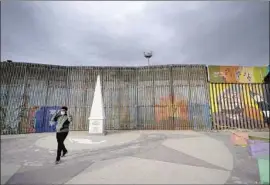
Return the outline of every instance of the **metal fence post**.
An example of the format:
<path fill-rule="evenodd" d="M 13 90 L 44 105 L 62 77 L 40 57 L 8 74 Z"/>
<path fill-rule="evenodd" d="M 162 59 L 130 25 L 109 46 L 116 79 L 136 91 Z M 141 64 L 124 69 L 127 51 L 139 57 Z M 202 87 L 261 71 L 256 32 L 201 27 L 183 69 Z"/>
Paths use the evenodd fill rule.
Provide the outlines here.
<path fill-rule="evenodd" d="M 136 80 L 136 94 L 135 98 L 136 104 L 136 127 L 138 130 L 139 126 L 139 104 L 138 95 L 139 91 L 138 93 L 139 89 L 139 71 L 137 68 L 135 72 Z"/>
<path fill-rule="evenodd" d="M 175 100 L 174 93 L 174 89 L 173 82 L 174 84 L 173 79 L 173 67 L 172 64 L 169 68 L 170 72 L 170 78 L 169 83 L 170 81 L 170 88 L 171 100 L 170 104 L 171 102 L 171 106 L 173 107 L 174 110 L 174 104 L 175 104 L 174 100 L 175 102 L 174 98 Z M 173 121 L 172 119 L 172 124 L 175 125 L 175 118 L 174 120 L 175 115 L 172 116 Z M 174 111 L 173 114 L 175 114 Z M 174 128 L 175 130 L 175 127 Z"/>
<path fill-rule="evenodd" d="M 23 128 L 24 124 L 23 123 L 27 122 L 27 118 L 26 118 L 28 106 L 29 97 L 28 99 L 27 94 L 28 80 L 27 67 L 25 64 L 24 69 L 24 79 L 22 101 L 20 106 L 19 107 L 19 121 L 20 119 L 18 126 L 18 131 L 17 131 L 19 134 L 26 133 L 25 129 L 24 131 Z"/>

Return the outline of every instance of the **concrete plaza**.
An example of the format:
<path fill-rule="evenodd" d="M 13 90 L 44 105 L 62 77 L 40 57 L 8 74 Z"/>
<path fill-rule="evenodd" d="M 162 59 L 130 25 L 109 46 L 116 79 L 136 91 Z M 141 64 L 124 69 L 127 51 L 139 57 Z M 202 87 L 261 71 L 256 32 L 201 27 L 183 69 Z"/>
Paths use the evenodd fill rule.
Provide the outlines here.
<path fill-rule="evenodd" d="M 105 136 L 91 136 L 86 132 L 73 132 L 71 131 L 66 139 L 65 144 L 69 152 L 59 165 L 54 164 L 56 152 L 56 144 L 55 133 L 50 133 L 8 136 L 1 136 L 1 184 L 110 184 L 250 184 L 259 183 L 259 178 L 257 162 L 249 156 L 247 147 L 234 146 L 230 141 L 231 132 L 205 132 L 183 131 L 135 131 L 111 133 Z M 260 135 L 269 135 L 269 133 L 254 133 Z"/>

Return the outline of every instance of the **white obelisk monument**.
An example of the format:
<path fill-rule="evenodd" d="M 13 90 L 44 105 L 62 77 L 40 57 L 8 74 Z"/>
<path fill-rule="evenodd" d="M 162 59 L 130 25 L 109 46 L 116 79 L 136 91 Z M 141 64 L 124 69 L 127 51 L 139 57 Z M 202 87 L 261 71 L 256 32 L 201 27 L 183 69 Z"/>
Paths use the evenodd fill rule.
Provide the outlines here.
<path fill-rule="evenodd" d="M 101 88 L 100 76 L 98 74 L 97 79 L 97 80 L 95 88 L 93 100 L 89 119 L 89 134 L 105 134 L 104 131 L 105 116 L 103 104 L 103 100 Z"/>

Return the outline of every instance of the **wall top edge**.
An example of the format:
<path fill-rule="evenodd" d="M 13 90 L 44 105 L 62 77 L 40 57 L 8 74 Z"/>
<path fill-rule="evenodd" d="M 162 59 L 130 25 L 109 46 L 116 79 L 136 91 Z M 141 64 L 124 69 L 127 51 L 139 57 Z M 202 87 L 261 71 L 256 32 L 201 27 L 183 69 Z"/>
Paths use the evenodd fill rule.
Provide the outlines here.
<path fill-rule="evenodd" d="M 254 65 L 250 66 L 244 65 L 207 65 L 208 68 L 215 67 L 243 67 L 248 68 L 248 67 L 252 68 L 257 67 L 263 67 L 264 68 L 269 66 L 266 64 L 264 65 L 258 66 Z"/>
<path fill-rule="evenodd" d="M 210 80 L 209 84 L 212 85 L 260 85 L 264 84 L 267 85 L 267 84 L 262 82 L 260 83 L 261 82 L 257 82 L 253 83 L 255 82 L 250 83 L 246 82 L 247 83 L 240 82 L 242 83 L 237 82 L 239 83 L 235 83 L 221 82 L 211 82 Z"/>
<path fill-rule="evenodd" d="M 3 65 L 15 65 L 19 67 L 20 66 L 29 67 L 33 67 L 56 68 L 62 68 L 62 69 L 66 68 L 81 69 L 81 68 L 86 69 L 135 69 L 140 68 L 144 69 L 151 68 L 157 68 L 176 67 L 195 67 L 206 68 L 206 65 L 198 64 L 173 64 L 159 65 L 141 66 L 66 66 L 60 65 L 42 64 L 33 63 L 19 62 L 14 62 L 10 63 L 6 62 L 1 62 L 0 64 Z"/>

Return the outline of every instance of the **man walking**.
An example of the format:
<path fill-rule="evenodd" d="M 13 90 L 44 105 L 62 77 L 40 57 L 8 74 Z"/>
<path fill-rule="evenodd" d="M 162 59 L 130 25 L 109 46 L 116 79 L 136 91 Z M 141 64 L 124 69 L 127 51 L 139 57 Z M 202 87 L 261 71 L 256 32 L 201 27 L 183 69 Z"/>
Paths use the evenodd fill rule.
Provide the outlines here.
<path fill-rule="evenodd" d="M 53 116 L 51 120 L 52 121 L 57 122 L 56 129 L 56 137 L 58 145 L 57 148 L 57 153 L 56 162 L 54 163 L 58 164 L 60 161 L 60 157 L 62 157 L 64 157 L 67 153 L 68 152 L 66 148 L 65 149 L 64 141 L 66 138 L 68 134 L 69 130 L 69 126 L 72 121 L 72 117 L 67 115 L 68 108 L 65 106 L 63 106 L 60 111 L 56 112 Z M 61 155 L 62 151 L 63 152 L 62 156 Z"/>

